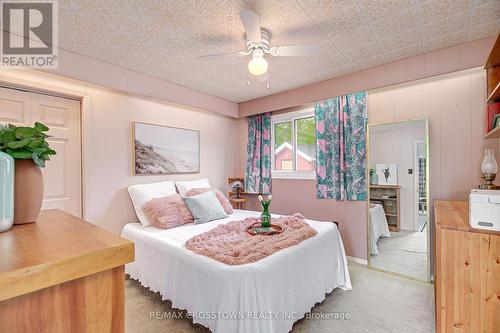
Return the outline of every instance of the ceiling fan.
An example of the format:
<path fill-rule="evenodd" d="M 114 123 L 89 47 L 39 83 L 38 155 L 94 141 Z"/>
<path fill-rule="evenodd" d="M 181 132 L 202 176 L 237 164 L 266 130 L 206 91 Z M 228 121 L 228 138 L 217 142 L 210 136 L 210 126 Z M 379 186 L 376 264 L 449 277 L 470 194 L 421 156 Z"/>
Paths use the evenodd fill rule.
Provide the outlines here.
<path fill-rule="evenodd" d="M 201 56 L 201 58 L 222 58 L 236 56 L 242 57 L 250 55 L 253 57 L 248 64 L 248 69 L 251 74 L 257 76 L 265 74 L 268 69 L 268 64 L 264 55 L 279 56 L 313 56 L 319 54 L 321 49 L 319 45 L 275 46 L 271 47 L 271 34 L 266 30 L 261 27 L 260 18 L 256 13 L 249 9 L 244 9 L 239 13 L 246 35 L 245 37 L 247 50 L 235 53 L 217 54 Z"/>

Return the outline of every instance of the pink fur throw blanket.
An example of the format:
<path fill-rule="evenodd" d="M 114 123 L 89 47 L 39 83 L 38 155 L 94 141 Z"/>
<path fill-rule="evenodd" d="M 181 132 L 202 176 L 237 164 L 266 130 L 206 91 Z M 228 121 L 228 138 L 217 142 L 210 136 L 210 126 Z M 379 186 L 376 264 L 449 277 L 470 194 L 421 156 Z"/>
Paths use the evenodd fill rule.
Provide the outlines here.
<path fill-rule="evenodd" d="M 297 213 L 291 216 L 284 216 L 272 219 L 272 224 L 280 225 L 283 229 L 283 233 L 271 235 L 251 235 L 246 232 L 246 228 L 257 222 L 260 222 L 260 218 L 247 218 L 241 221 L 235 221 L 220 225 L 209 231 L 189 239 L 185 244 L 186 248 L 200 255 L 203 255 L 229 265 L 241 265 L 255 262 L 272 254 L 278 251 L 292 246 L 298 244 L 304 240 L 314 236 L 318 233 L 304 221 L 305 217 Z"/>

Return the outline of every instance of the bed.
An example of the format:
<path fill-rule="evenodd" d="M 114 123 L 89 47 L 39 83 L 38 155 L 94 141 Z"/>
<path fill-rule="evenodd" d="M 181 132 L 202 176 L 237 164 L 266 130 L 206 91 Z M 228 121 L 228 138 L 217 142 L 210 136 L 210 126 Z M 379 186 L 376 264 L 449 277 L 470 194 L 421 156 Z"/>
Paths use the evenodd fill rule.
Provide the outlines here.
<path fill-rule="evenodd" d="M 380 237 L 391 237 L 390 231 L 388 225 L 383 206 L 380 204 L 371 204 L 370 209 L 371 231 L 370 235 L 371 243 L 370 250 L 370 254 L 375 255 L 379 254 L 378 250 L 377 243 Z"/>
<path fill-rule="evenodd" d="M 332 223 L 307 220 L 305 221 L 319 233 L 315 236 L 305 240 L 300 244 L 284 249 L 254 263 L 236 266 L 230 266 L 201 255 L 195 254 L 184 247 L 185 242 L 192 237 L 210 230 L 220 224 L 251 217 L 260 216 L 259 212 L 236 210 L 227 218 L 202 224 L 190 224 L 167 230 L 151 226 L 145 227 L 139 223 L 130 223 L 124 226 L 122 236 L 135 242 L 135 262 L 126 265 L 126 273 L 154 292 L 160 292 L 163 298 L 171 301 L 174 308 L 186 310 L 191 314 L 194 322 L 207 327 L 214 333 L 285 333 L 291 330 L 294 322 L 302 318 L 315 304 L 324 300 L 326 294 L 337 288 L 350 291 L 351 285 L 343 244 L 336 225 Z"/>

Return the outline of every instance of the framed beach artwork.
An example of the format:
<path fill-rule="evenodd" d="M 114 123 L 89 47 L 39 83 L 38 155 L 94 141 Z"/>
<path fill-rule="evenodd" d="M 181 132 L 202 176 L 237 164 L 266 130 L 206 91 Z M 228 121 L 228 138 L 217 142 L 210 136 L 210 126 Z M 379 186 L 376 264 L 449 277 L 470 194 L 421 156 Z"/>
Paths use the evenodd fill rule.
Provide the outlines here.
<path fill-rule="evenodd" d="M 376 173 L 378 177 L 378 185 L 397 185 L 397 164 L 376 164 Z"/>
<path fill-rule="evenodd" d="M 156 175 L 175 174 L 200 173 L 200 136 L 199 131 L 138 122 L 133 122 L 133 129 L 134 157 L 134 175 Z"/>

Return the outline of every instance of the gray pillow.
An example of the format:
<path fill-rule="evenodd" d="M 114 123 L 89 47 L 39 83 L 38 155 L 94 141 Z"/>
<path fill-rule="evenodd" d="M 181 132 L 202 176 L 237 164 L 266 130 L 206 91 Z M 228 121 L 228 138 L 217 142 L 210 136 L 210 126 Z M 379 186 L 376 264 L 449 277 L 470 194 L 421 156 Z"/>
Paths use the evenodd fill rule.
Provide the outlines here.
<path fill-rule="evenodd" d="M 196 224 L 204 223 L 207 222 L 228 217 L 219 201 L 216 196 L 213 190 L 190 197 L 183 197 L 185 203 L 192 215 Z"/>

